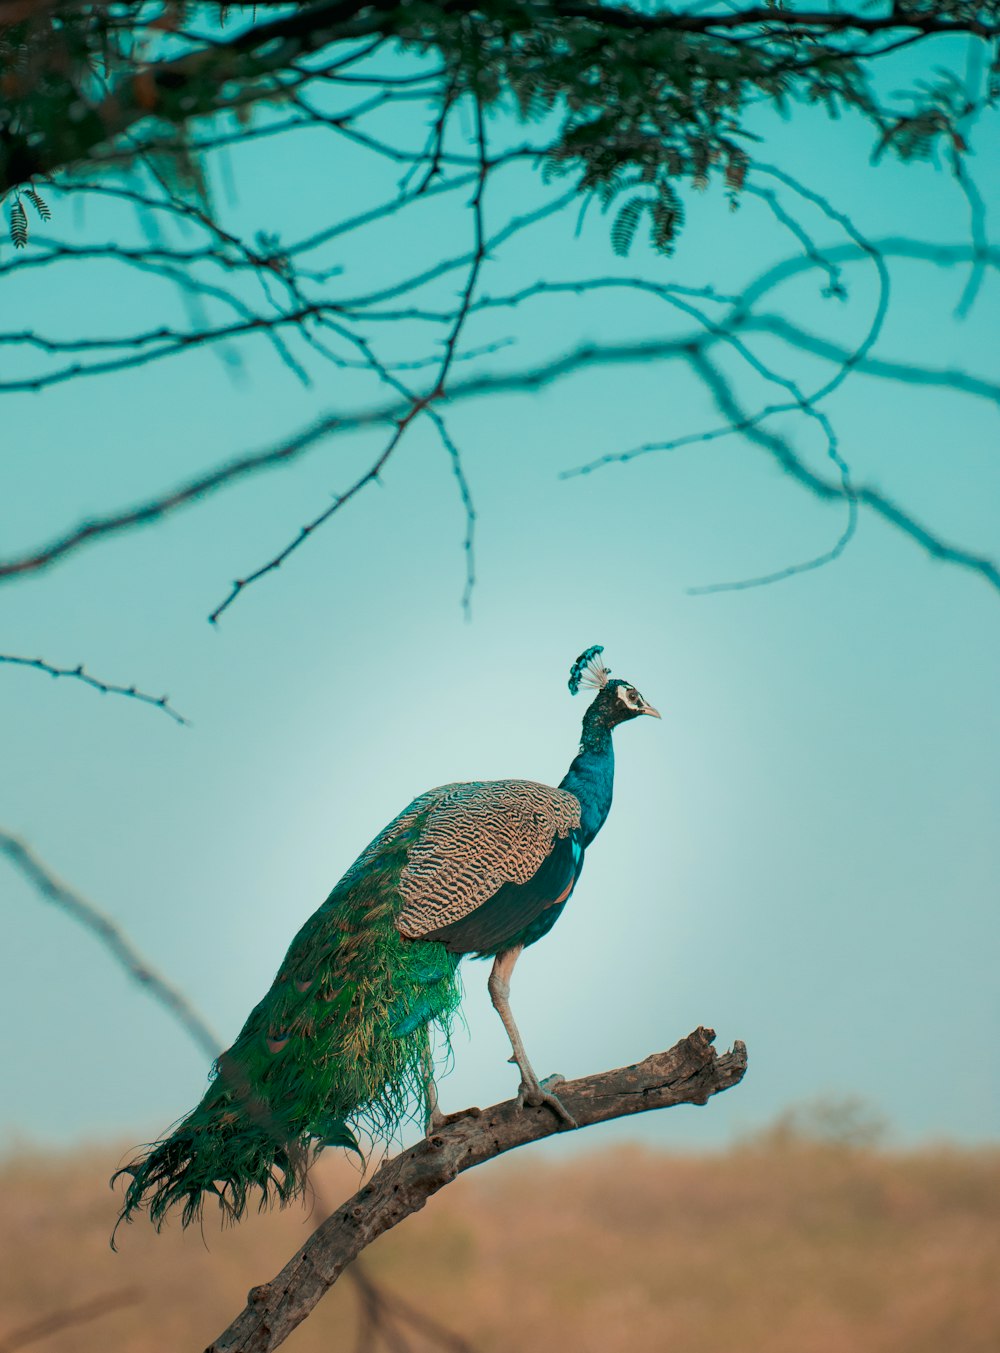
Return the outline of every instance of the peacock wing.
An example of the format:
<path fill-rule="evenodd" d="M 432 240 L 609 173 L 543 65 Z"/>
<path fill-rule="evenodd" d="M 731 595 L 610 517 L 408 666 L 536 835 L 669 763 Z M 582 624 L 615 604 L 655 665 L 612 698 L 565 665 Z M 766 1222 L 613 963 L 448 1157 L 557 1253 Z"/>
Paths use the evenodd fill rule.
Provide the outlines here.
<path fill-rule="evenodd" d="M 494 918 L 505 932 L 518 919 L 524 922 L 561 899 L 560 894 L 572 883 L 581 853 L 575 835 L 580 825 L 580 801 L 568 792 L 530 781 L 505 780 L 447 785 L 424 812 L 420 828 L 409 847 L 398 887 L 403 903 L 395 924 L 404 938 L 439 938 L 440 931 L 455 933 L 453 928 L 475 913 L 485 918 L 490 899 L 506 898 L 505 913 L 513 902 L 515 915 L 505 919 Z M 489 947 L 466 939 L 461 951 Z"/>
<path fill-rule="evenodd" d="M 432 1018 L 446 1020 L 458 999 L 454 960 L 435 946 L 406 944 L 395 923 L 400 906 L 399 880 L 422 829 L 428 809 L 455 786 L 445 786 L 418 797 L 374 839 L 294 937 L 266 997 L 252 1010 L 232 1048 L 220 1060 L 220 1069 L 249 1083 L 251 1090 L 269 1104 L 278 1101 L 291 1130 L 335 1139 L 328 1127 L 365 1105 L 378 1102 L 385 1086 L 398 1084 L 407 1077 L 414 1050 L 397 1041 Z"/>

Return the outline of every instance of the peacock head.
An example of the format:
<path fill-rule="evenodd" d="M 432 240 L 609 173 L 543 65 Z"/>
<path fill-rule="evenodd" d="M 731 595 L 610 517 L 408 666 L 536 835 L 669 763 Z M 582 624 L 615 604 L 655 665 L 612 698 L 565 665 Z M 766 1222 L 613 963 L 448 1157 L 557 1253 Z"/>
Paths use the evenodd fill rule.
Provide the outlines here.
<path fill-rule="evenodd" d="M 597 695 L 587 712 L 587 719 L 597 721 L 609 728 L 640 715 L 647 715 L 660 718 L 659 712 L 647 702 L 634 685 L 624 680 L 611 677 L 611 672 L 601 657 L 603 646 L 594 645 L 579 656 L 570 670 L 569 689 L 574 696 L 583 685 L 597 690 Z"/>

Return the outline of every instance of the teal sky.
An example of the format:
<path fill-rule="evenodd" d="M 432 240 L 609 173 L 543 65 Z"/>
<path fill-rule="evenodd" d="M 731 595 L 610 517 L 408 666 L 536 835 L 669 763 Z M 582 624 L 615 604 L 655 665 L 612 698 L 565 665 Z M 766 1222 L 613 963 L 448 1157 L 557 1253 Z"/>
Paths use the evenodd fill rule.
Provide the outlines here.
<path fill-rule="evenodd" d="M 640 1058 L 705 1023 L 750 1046 L 745 1083 L 709 1104 L 600 1129 L 669 1146 L 720 1145 L 810 1097 L 860 1095 L 891 1122 L 899 1140 L 995 1140 L 1000 1129 L 998 954 L 1000 596 L 974 575 L 939 563 L 871 515 L 834 565 L 765 589 L 691 597 L 688 587 L 776 570 L 832 546 L 844 517 L 783 477 L 762 450 L 735 436 L 564 480 L 560 472 L 602 455 L 715 427 L 720 417 L 690 371 L 675 361 L 589 369 L 537 393 L 467 401 L 446 410 L 479 512 L 471 620 L 462 615 L 464 517 L 449 462 L 428 425 L 416 424 L 386 472 L 277 573 L 246 592 L 214 631 L 205 621 L 235 578 L 270 557 L 374 456 L 380 432 L 325 442 L 292 467 L 256 479 L 150 528 L 85 550 L 44 574 L 0 587 L 0 651 L 69 664 L 170 697 L 194 726 L 181 729 L 153 709 L 0 666 L 0 825 L 23 836 L 56 872 L 112 915 L 229 1041 L 267 986 L 291 936 L 371 837 L 417 792 L 446 780 L 514 776 L 558 782 L 575 750 L 583 703 L 566 692 L 569 663 L 593 642 L 665 715 L 619 730 L 615 805 L 560 925 L 520 961 L 511 1000 L 537 1070 L 573 1076 Z M 368 378 L 308 359 L 315 383 L 305 389 L 261 340 L 240 347 L 241 366 L 203 349 L 129 373 L 4 398 L 0 540 L 4 557 L 304 425 L 324 410 L 363 408 L 378 395 Z M 205 1060 L 98 948 L 0 861 L 0 991 L 5 1023 L 0 1143 L 147 1139 L 191 1107 L 204 1085 Z M 1000 556 L 998 410 L 989 401 L 855 374 L 826 404 L 857 480 L 877 485 L 954 544 Z M 657 258 L 640 239 L 628 260 L 614 259 L 601 213 L 563 212 L 488 261 L 481 288 L 491 295 L 542 279 L 630 275 L 732 292 L 799 246 L 753 198 L 734 213 L 715 191 L 687 196 L 688 224 L 672 259 Z M 868 236 L 967 243 L 968 205 L 947 173 L 931 165 L 869 164 L 870 131 L 801 111 L 785 124 L 761 112 L 762 154 L 829 198 Z M 232 229 L 297 237 L 384 198 L 398 175 L 330 137 L 303 136 L 236 151 L 217 185 L 220 215 Z M 989 273 L 969 316 L 954 318 L 967 270 L 894 261 L 892 305 L 876 355 L 997 379 L 998 285 Z M 176 294 L 154 279 L 98 263 L 4 277 L 4 329 L 113 334 L 187 321 Z M 688 333 L 691 321 L 634 292 L 605 292 L 474 319 L 464 344 L 518 340 L 457 370 L 502 371 L 582 344 Z M 413 226 L 329 249 L 345 295 L 388 283 L 470 237 L 461 201 L 429 200 Z M 467 1022 L 441 1095 L 447 1109 L 514 1093 L 503 1029 L 488 1003 L 485 965 L 465 964 Z M 870 265 L 849 264 L 847 301 L 824 300 L 819 272 L 784 287 L 773 308 L 838 341 L 860 342 L 876 300 Z M 129 213 L 56 195 L 52 231 L 77 242 L 142 239 Z M 491 226 L 565 188 L 510 169 L 485 199 Z M 977 128 L 972 164 L 992 221 L 1000 204 L 996 117 Z M 810 386 L 831 367 L 761 338 L 758 351 Z M 818 468 L 824 452 L 815 424 L 786 418 L 779 426 Z M 821 245 L 844 238 L 821 214 L 788 200 Z M 726 360 L 737 391 L 753 408 L 775 396 Z M 4 380 L 37 369 L 37 357 L 2 349 Z M 410 325 L 387 337 L 402 357 L 429 350 Z"/>

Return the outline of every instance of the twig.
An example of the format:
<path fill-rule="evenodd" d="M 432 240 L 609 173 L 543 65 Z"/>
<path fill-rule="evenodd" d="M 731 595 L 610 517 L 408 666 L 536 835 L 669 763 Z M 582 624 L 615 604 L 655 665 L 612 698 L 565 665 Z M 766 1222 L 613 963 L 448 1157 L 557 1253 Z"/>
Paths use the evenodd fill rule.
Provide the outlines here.
<path fill-rule="evenodd" d="M 955 177 L 969 205 L 970 217 L 970 230 L 975 248 L 975 254 L 965 287 L 954 312 L 957 319 L 965 319 L 971 311 L 982 285 L 986 269 L 986 261 L 989 245 L 986 227 L 986 208 L 984 200 L 963 159 L 956 154 L 954 168 Z"/>
<path fill-rule="evenodd" d="M 845 496 L 844 485 L 826 479 L 812 471 L 794 452 L 786 439 L 752 424 L 736 400 L 728 383 L 704 352 L 692 350 L 689 358 L 713 396 L 720 411 L 726 419 L 744 425 L 744 435 L 771 454 L 781 469 L 821 499 L 836 500 Z M 932 557 L 977 573 L 995 590 L 1000 591 L 1000 568 L 993 559 L 949 544 L 877 489 L 855 484 L 852 492 L 858 504 L 868 508 L 915 541 Z"/>
<path fill-rule="evenodd" d="M 242 578 L 234 580 L 230 591 L 224 599 L 209 615 L 208 620 L 213 626 L 245 589 L 277 569 L 297 550 L 304 544 L 311 534 L 331 518 L 369 484 L 377 481 L 381 472 L 397 448 L 409 426 L 427 404 L 428 399 L 416 399 L 397 421 L 395 431 L 372 465 L 344 492 L 335 496 L 330 506 L 301 528 L 293 540 L 265 563 Z"/>
<path fill-rule="evenodd" d="M 453 1122 L 385 1164 L 368 1184 L 321 1225 L 273 1280 L 251 1289 L 245 1311 L 206 1349 L 206 1353 L 271 1353 L 307 1316 L 353 1260 L 379 1236 L 422 1207 L 428 1199 L 463 1172 L 518 1147 L 553 1135 L 560 1130 L 558 1121 L 547 1108 L 524 1110 L 513 1099 Z M 559 1085 L 559 1098 L 581 1127 L 678 1104 L 704 1104 L 712 1096 L 740 1083 L 747 1066 L 746 1046 L 736 1041 L 731 1052 L 717 1056 L 712 1046 L 714 1030 L 700 1028 L 666 1052 L 655 1054 L 636 1064 Z"/>
<path fill-rule="evenodd" d="M 41 659 L 31 659 L 14 655 L 0 654 L 0 663 L 30 668 L 55 677 L 65 677 L 77 680 L 104 694 L 114 694 L 149 704 L 162 710 L 179 725 L 190 726 L 190 722 L 172 707 L 166 695 L 157 698 L 139 691 L 134 685 L 126 687 L 103 681 L 86 672 L 81 663 L 74 668 L 59 668 Z"/>
<path fill-rule="evenodd" d="M 120 513 L 90 520 L 41 547 L 0 563 L 0 581 L 45 568 L 93 540 L 139 527 L 242 479 L 292 461 L 332 435 L 363 427 L 415 417 L 419 409 L 398 400 L 351 414 L 329 414 L 280 444 L 231 461 L 165 494 Z M 683 357 L 705 352 L 714 340 L 711 335 L 695 334 L 673 338 L 602 345 L 588 344 L 543 363 L 516 371 L 477 374 L 453 383 L 448 390 L 448 403 L 502 393 L 532 394 L 578 371 Z M 855 485 L 858 502 L 873 509 L 935 557 L 978 573 L 1000 592 L 1000 567 L 991 559 L 951 545 L 878 490 Z M 738 408 L 731 419 L 762 445 L 784 447 L 778 458 L 788 458 L 788 467 L 803 485 L 822 499 L 845 498 L 844 488 L 810 472 L 781 441 L 750 425 L 754 419 Z M 371 467 L 347 492 L 351 495 L 376 477 L 398 440 L 396 436 Z M 941 264 L 969 257 L 969 250 L 944 247 L 938 251 L 922 246 L 928 252 L 909 256 L 930 257 Z M 785 275 L 797 271 L 798 258 L 785 269 Z M 857 257 L 857 250 L 847 250 L 842 256 Z M 336 502 L 323 519 L 337 509 Z"/>
<path fill-rule="evenodd" d="M 826 436 L 827 454 L 839 473 L 842 492 L 847 504 L 847 519 L 833 547 L 816 555 L 761 575 L 688 588 L 689 595 L 703 595 L 768 586 L 823 567 L 837 560 L 855 535 L 858 519 L 858 504 L 849 467 L 839 449 L 838 440 L 828 416 L 816 407 L 837 389 L 872 350 L 883 328 L 890 301 L 890 277 L 884 257 L 861 233 L 850 218 L 838 210 L 824 197 L 774 166 L 755 164 L 752 171 L 773 177 L 820 210 L 846 233 L 851 241 L 874 265 L 878 280 L 878 297 L 874 312 L 862 341 L 845 358 L 836 372 L 817 389 L 804 397 L 793 382 L 779 379 L 793 393 L 794 405 L 785 406 L 789 412 L 796 407 L 819 422 Z M 807 258 L 828 273 L 828 292 L 844 296 L 839 269 L 817 250 L 807 232 L 784 209 L 772 191 L 758 189 L 750 184 L 750 191 L 755 191 L 767 201 L 778 218 L 790 227 L 803 244 Z M 757 417 L 744 420 L 749 433 L 761 419 Z"/>
<path fill-rule="evenodd" d="M 486 253 L 483 207 L 483 201 L 489 169 L 482 104 L 477 98 L 475 104 L 477 148 L 479 164 L 476 186 L 470 206 L 473 219 L 473 247 L 468 275 L 453 324 L 445 343 L 445 350 L 436 384 L 436 391 L 443 392 L 455 354 L 457 346 L 467 318 Z"/>

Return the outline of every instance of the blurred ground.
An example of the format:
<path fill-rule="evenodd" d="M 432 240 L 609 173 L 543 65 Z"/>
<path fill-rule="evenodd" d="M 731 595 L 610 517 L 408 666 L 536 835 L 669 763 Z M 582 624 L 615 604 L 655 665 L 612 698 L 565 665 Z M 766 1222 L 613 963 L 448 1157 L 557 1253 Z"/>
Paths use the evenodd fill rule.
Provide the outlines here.
<path fill-rule="evenodd" d="M 1000 1346 L 1000 1149 L 884 1152 L 863 1138 L 820 1141 L 788 1124 L 723 1154 L 680 1157 L 631 1148 L 575 1158 L 565 1165 L 513 1156 L 465 1177 L 369 1250 L 364 1262 L 372 1276 L 467 1337 L 481 1353 L 565 1349 L 588 1353 L 638 1349 L 693 1353 L 995 1353 Z M 53 1335 L 33 1346 L 61 1353 L 200 1351 L 241 1308 L 250 1285 L 270 1278 L 310 1232 L 302 1211 L 255 1216 L 234 1230 L 156 1234 L 142 1222 L 120 1233 L 120 1254 L 107 1248 L 116 1205 L 105 1183 L 119 1153 L 110 1149 L 59 1157 L 20 1152 L 0 1162 L 0 1338 L 53 1309 L 133 1286 L 139 1303 Z M 352 1351 L 358 1330 L 355 1290 L 345 1280 L 285 1345 L 293 1353 Z M 344 1162 L 325 1163 L 323 1189 L 337 1202 L 353 1191 L 358 1178 Z"/>

